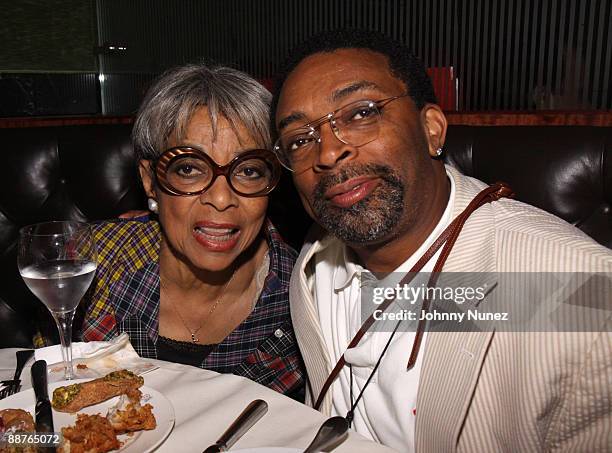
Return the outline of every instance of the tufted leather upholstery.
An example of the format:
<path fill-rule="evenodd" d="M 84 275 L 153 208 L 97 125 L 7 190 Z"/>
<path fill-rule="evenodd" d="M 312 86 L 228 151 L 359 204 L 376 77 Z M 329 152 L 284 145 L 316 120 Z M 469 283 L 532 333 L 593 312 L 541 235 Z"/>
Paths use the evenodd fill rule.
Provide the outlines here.
<path fill-rule="evenodd" d="M 145 199 L 137 176 L 133 153 L 129 137 L 131 126 L 110 124 L 93 126 L 47 127 L 22 129 L 0 129 L 0 143 L 4 175 L 0 181 L 0 346 L 29 346 L 36 324 L 49 334 L 55 334 L 55 327 L 42 304 L 28 291 L 17 271 L 15 245 L 19 227 L 40 221 L 64 219 L 93 220 L 111 218 L 130 209 L 146 209 Z M 547 210 L 577 225 L 604 245 L 612 248 L 612 128 L 580 127 L 477 127 L 451 126 L 447 136 L 446 159 L 465 173 L 488 182 L 502 180 L 511 184 L 517 194 L 517 198 Z M 289 242 L 297 247 L 310 224 L 288 179 L 273 194 L 270 206 L 271 217 Z"/>
<path fill-rule="evenodd" d="M 19 129 L 0 129 L 0 142 L 3 174 L 0 193 L 0 303 L 0 347 L 29 345 L 37 323 L 47 333 L 56 336 L 52 319 L 44 307 L 28 290 L 19 275 L 16 264 L 16 242 L 19 228 L 28 224 L 49 220 L 70 219 L 83 221 L 115 217 L 126 210 L 145 207 L 144 196 L 137 177 L 130 137 L 131 126 L 114 125 L 106 126 L 50 127 Z"/>
<path fill-rule="evenodd" d="M 515 192 L 518 199 L 546 210 L 577 226 L 600 243 L 612 248 L 612 127 L 567 127 L 549 126 L 491 127 L 453 126 L 448 133 L 445 148 L 448 161 L 466 174 L 490 183 L 501 181 L 508 182 Z"/>

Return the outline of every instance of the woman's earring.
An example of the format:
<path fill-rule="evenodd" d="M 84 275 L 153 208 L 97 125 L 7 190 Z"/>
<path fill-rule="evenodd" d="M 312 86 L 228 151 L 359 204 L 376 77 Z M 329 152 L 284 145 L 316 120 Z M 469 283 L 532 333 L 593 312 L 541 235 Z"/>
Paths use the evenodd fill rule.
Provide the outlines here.
<path fill-rule="evenodd" d="M 148 198 L 148 207 L 150 211 L 157 214 L 158 212 L 158 204 L 156 200 L 152 198 Z"/>
<path fill-rule="evenodd" d="M 440 147 L 436 149 L 436 157 L 440 157 L 443 153 L 443 149 L 444 148 Z"/>

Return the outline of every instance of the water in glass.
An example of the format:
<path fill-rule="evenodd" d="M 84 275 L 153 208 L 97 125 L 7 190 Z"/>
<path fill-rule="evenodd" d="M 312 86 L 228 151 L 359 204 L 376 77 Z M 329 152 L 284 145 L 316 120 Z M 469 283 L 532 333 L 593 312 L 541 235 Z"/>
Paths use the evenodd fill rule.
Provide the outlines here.
<path fill-rule="evenodd" d="M 60 335 L 65 373 L 65 379 L 73 379 L 71 342 L 72 324 L 76 308 L 92 281 L 95 273 L 97 256 L 90 227 L 84 223 L 69 221 L 49 222 L 23 227 L 20 232 L 18 256 L 18 268 L 27 286 L 47 307 L 55 319 Z"/>

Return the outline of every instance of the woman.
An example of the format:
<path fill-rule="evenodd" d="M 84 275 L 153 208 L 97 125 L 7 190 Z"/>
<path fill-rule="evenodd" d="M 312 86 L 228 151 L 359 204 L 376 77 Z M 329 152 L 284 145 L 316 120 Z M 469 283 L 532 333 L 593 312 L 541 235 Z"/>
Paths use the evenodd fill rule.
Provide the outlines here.
<path fill-rule="evenodd" d="M 151 209 L 159 220 L 104 222 L 94 227 L 100 262 L 83 326 L 84 340 L 107 340 L 121 332 L 128 332 L 134 348 L 142 356 L 189 364 L 220 372 L 241 375 L 293 397 L 301 395 L 304 384 L 302 367 L 290 320 L 288 297 L 289 277 L 296 253 L 283 242 L 274 227 L 266 218 L 268 195 L 278 181 L 280 167 L 270 149 L 268 113 L 271 94 L 247 74 L 229 68 L 188 65 L 166 72 L 148 91 L 138 113 L 133 132 L 133 141 L 139 160 L 139 171 Z"/>

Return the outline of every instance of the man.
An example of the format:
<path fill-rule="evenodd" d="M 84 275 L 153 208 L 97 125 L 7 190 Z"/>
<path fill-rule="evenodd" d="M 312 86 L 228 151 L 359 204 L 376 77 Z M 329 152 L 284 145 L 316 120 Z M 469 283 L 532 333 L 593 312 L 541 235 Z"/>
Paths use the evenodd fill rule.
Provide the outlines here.
<path fill-rule="evenodd" d="M 284 165 L 291 169 L 296 188 L 308 213 L 323 228 L 313 231 L 302 250 L 292 277 L 290 301 L 295 331 L 307 369 L 310 387 L 309 404 L 314 404 L 335 364 L 344 355 L 346 362 L 321 402 L 324 414 L 349 415 L 357 432 L 401 451 L 437 452 L 512 451 L 612 451 L 612 442 L 612 340 L 609 310 L 598 321 L 596 332 L 497 332 L 493 329 L 470 332 L 427 332 L 419 350 L 414 331 L 367 333 L 354 348 L 345 349 L 362 324 L 360 296 L 364 278 L 409 271 L 448 226 L 486 185 L 444 165 L 439 159 L 444 144 L 447 125 L 422 65 L 402 45 L 373 32 L 343 31 L 317 35 L 292 53 L 273 106 L 279 138 L 274 148 Z M 442 269 L 447 272 L 492 273 L 527 272 L 611 272 L 612 254 L 566 222 L 523 203 L 504 199 L 480 206 L 469 217 Z M 420 270 L 430 272 L 441 258 L 439 249 Z M 416 360 L 407 371 L 406 363 L 416 349 Z"/>

